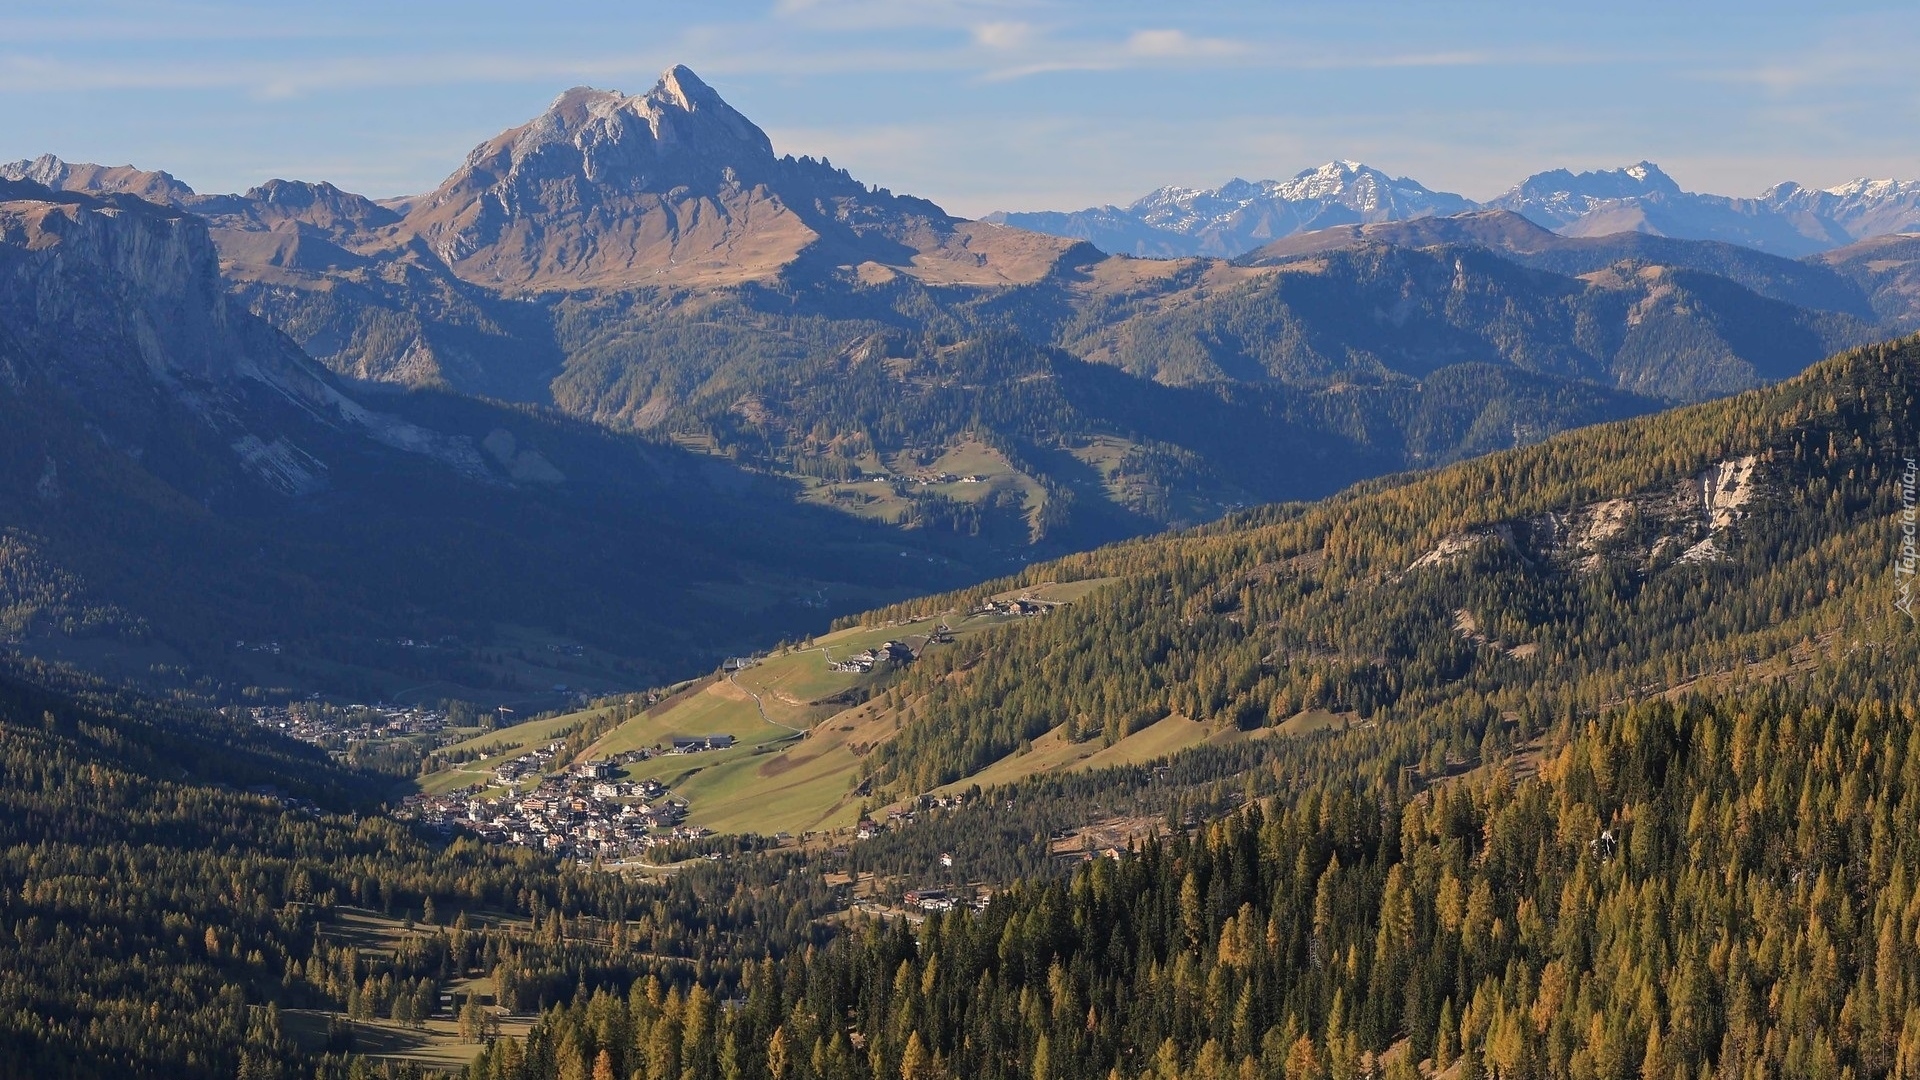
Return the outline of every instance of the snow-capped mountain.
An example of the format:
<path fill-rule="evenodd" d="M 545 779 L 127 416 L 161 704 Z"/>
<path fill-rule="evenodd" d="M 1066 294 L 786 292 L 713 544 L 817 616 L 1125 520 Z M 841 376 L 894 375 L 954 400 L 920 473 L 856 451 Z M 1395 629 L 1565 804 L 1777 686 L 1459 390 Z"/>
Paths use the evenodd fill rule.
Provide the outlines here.
<path fill-rule="evenodd" d="M 1509 209 L 1568 236 L 1591 236 L 1633 231 L 1679 238 L 1729 241 L 1784 256 L 1799 257 L 1831 249 L 1861 239 L 1920 227 L 1920 182 L 1861 179 L 1828 189 L 1810 189 L 1791 182 L 1780 184 L 1756 197 L 1734 197 L 1685 191 L 1653 163 L 1643 162 L 1625 169 L 1573 174 L 1563 169 L 1534 175 L 1487 204 L 1490 208 Z"/>
<path fill-rule="evenodd" d="M 1465 212 L 1475 205 L 1458 195 L 1433 191 L 1411 179 L 1397 178 L 1358 162 L 1342 160 L 1304 171 L 1285 181 L 1233 179 L 1217 188 L 1164 187 L 1124 207 L 1105 206 L 1068 213 L 996 213 L 986 220 L 1089 241 L 1109 252 L 1155 257 L 1203 255 L 1233 257 L 1278 238 L 1321 228 Z"/>
<path fill-rule="evenodd" d="M 1484 204 L 1488 208 L 1514 211 L 1548 228 L 1559 229 L 1610 203 L 1651 198 L 1661 199 L 1686 196 L 1678 184 L 1652 162 L 1643 161 L 1625 168 L 1577 173 L 1562 168 L 1534 174 L 1500 196 Z"/>
<path fill-rule="evenodd" d="M 1481 209 L 1506 210 L 1567 236 L 1595 236 L 1623 232 L 1735 243 L 1791 258 L 1829 250 L 1861 239 L 1920 228 L 1920 181 L 1859 180 L 1823 190 L 1785 182 L 1754 198 L 1688 192 L 1655 164 L 1647 161 L 1616 169 L 1578 173 L 1562 168 L 1534 174 L 1484 205 L 1350 161 L 1335 161 L 1283 181 L 1233 180 L 1217 188 L 1164 187 L 1124 207 L 1106 206 L 1074 212 L 1006 212 L 989 215 L 988 220 L 1090 242 L 1108 252 L 1147 257 L 1215 256 L 1236 258 L 1281 238 L 1328 228 L 1454 215 Z"/>
<path fill-rule="evenodd" d="M 1763 194 L 1759 201 L 1781 213 L 1810 215 L 1835 225 L 1850 239 L 1855 240 L 1920 229 L 1920 181 L 1860 178 L 1839 186 L 1822 189 L 1805 188 L 1793 182 L 1781 183 Z"/>
<path fill-rule="evenodd" d="M 1250 213 L 1271 215 L 1277 209 L 1309 229 L 1336 224 L 1353 224 L 1457 213 L 1473 205 L 1458 195 L 1432 191 L 1410 179 L 1396 179 L 1361 163 L 1342 160 L 1302 172 L 1288 180 L 1251 182 L 1237 178 L 1216 189 L 1165 187 L 1131 204 L 1128 209 L 1152 226 L 1187 233 L 1228 230 Z"/>

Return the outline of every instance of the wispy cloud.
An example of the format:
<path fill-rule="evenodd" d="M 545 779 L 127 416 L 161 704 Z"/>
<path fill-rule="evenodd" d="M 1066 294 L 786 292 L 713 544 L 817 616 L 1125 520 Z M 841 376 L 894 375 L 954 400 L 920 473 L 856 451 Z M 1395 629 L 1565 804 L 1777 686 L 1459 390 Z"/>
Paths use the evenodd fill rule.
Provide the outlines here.
<path fill-rule="evenodd" d="M 1029 44 L 1035 38 L 1035 29 L 1030 23 L 1018 21 L 1000 21 L 976 25 L 972 28 L 973 38 L 979 44 L 989 49 L 1000 50 L 1019 49 Z"/>
<path fill-rule="evenodd" d="M 1224 39 L 1195 37 L 1179 29 L 1144 29 L 1133 32 L 1126 40 L 1124 50 L 1129 55 L 1142 58 L 1188 59 L 1214 58 L 1244 54 L 1247 50 L 1245 43 L 1229 41 Z"/>

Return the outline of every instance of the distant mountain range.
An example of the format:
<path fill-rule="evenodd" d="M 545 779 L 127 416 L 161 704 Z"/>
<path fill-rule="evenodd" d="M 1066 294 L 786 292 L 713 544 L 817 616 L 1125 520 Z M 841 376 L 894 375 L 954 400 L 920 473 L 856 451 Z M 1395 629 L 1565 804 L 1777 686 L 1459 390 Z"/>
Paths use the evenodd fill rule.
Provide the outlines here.
<path fill-rule="evenodd" d="M 1336 161 L 1281 182 L 1232 180 L 1216 189 L 1162 188 L 1124 207 L 1106 206 L 1071 212 L 997 212 L 984 219 L 1093 243 L 1105 252 L 1146 257 L 1212 256 L 1232 259 L 1276 240 L 1317 229 L 1450 215 L 1478 209 L 1507 210 L 1568 236 L 1595 236 L 1629 231 L 1680 239 L 1726 241 L 1789 257 L 1810 255 L 1869 238 L 1920 228 L 1920 181 L 1860 180 L 1829 189 L 1807 189 L 1789 181 L 1749 199 L 1685 191 L 1655 164 L 1645 161 L 1619 169 L 1577 173 L 1562 169 L 1535 174 L 1483 205 L 1351 161 Z"/>
<path fill-rule="evenodd" d="M 1394 179 L 1379 171 L 1352 161 L 1335 161 L 1287 180 L 1250 182 L 1236 178 L 1216 189 L 1164 187 L 1123 208 L 1110 206 L 1071 212 L 994 213 L 984 220 L 1086 241 L 1106 252 L 1147 257 L 1236 257 L 1273 239 L 1333 226 L 1448 215 L 1473 209 L 1475 204 L 1457 195 L 1432 191 L 1409 179 Z"/>
<path fill-rule="evenodd" d="M 1039 558 L 1542 439 L 1562 430 L 1771 384 L 1840 349 L 1920 326 L 1920 241 L 1885 235 L 1796 260 L 1731 241 L 1655 235 L 1644 226 L 1677 192 L 1653 169 L 1545 180 L 1492 210 L 1345 162 L 1280 183 L 1161 193 L 1130 228 L 1237 257 L 1120 258 L 1085 239 L 954 217 L 929 201 L 866 185 L 824 161 L 776 154 L 768 137 L 684 67 L 638 96 L 580 87 L 472 151 L 432 193 L 376 201 L 323 182 L 275 179 L 239 195 L 202 195 L 165 172 L 37 159 L 5 166 L 0 197 L 0 452 L 8 461 L 0 531 L 0 631 L 36 655 L 116 655 L 128 670 L 226 671 L 222 677 L 498 698 L 700 663 L 813 627 L 827 610 L 978 579 Z M 1776 201 L 1863 231 L 1901 220 L 1896 189 L 1847 196 L 1783 191 Z M 1642 226 L 1604 236 L 1574 233 L 1631 202 Z M 166 574 L 141 571 L 154 550 L 186 552 Z M 444 654 L 391 642 L 456 639 Z"/>

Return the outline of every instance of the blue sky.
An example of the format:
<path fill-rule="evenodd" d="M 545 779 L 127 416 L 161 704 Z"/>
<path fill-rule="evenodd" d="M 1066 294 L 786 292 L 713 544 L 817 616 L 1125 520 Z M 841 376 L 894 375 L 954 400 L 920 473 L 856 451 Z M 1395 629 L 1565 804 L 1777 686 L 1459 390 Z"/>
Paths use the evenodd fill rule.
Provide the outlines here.
<path fill-rule="evenodd" d="M 1334 157 L 1356 158 L 1474 198 L 1487 198 L 1538 169 L 1611 167 L 1650 157 L 1690 189 L 1748 195 L 1784 178 L 1826 186 L 1858 175 L 1920 177 L 1919 4 L 1633 1 L 1599 4 L 1381 2 L 1192 4 L 1023 0 L 787 0 L 691 3 L 336 0 L 315 4 L 101 0 L 88 5 L 0 0 L 0 160 L 39 154 L 169 170 L 204 192 L 239 190 L 274 176 L 329 181 L 378 197 L 431 189 L 474 144 L 537 113 L 558 91 L 581 83 L 640 92 L 670 63 L 687 63 L 769 133 L 781 152 L 824 154 L 862 179 L 931 198 L 962 214 L 1127 201 L 1157 186 L 1288 175 Z"/>

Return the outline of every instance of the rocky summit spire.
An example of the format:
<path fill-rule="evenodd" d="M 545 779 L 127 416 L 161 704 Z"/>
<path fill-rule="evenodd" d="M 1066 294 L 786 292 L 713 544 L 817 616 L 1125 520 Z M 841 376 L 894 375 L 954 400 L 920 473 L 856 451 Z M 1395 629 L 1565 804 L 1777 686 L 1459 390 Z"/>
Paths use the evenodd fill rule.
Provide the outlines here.
<path fill-rule="evenodd" d="M 704 106 L 714 106 L 729 108 L 717 93 L 685 65 L 674 65 L 662 74 L 652 93 L 667 95 L 682 108 L 692 112 Z"/>
<path fill-rule="evenodd" d="M 411 205 L 401 229 L 418 236 L 463 279 L 486 286 L 520 289 L 655 285 L 764 279 L 805 254 L 828 266 L 856 266 L 873 260 L 945 279 L 997 279 L 1001 272 L 983 252 L 999 238 L 954 239 L 955 220 L 931 203 L 868 187 L 822 160 L 776 156 L 768 136 L 686 66 L 673 66 L 642 95 L 580 86 L 562 93 L 539 116 L 480 145 L 436 191 Z"/>
<path fill-rule="evenodd" d="M 441 186 L 412 209 L 407 224 L 463 274 L 493 283 L 526 283 L 549 278 L 598 279 L 609 273 L 639 281 L 726 243 L 734 213 L 778 184 L 784 172 L 767 136 L 689 69 L 675 65 L 644 95 L 578 86 L 559 95 L 541 115 L 478 146 Z M 790 228 L 791 235 L 775 246 L 790 254 L 811 239 Z"/>
<path fill-rule="evenodd" d="M 541 200 L 541 186 L 580 180 L 602 189 L 648 190 L 707 181 L 729 168 L 737 175 L 763 174 L 774 160 L 768 136 L 683 65 L 667 70 L 648 93 L 631 96 L 615 91 L 578 86 L 559 95 L 540 116 L 477 147 L 436 194 L 436 201 L 480 188 L 512 190 L 520 201 Z"/>

